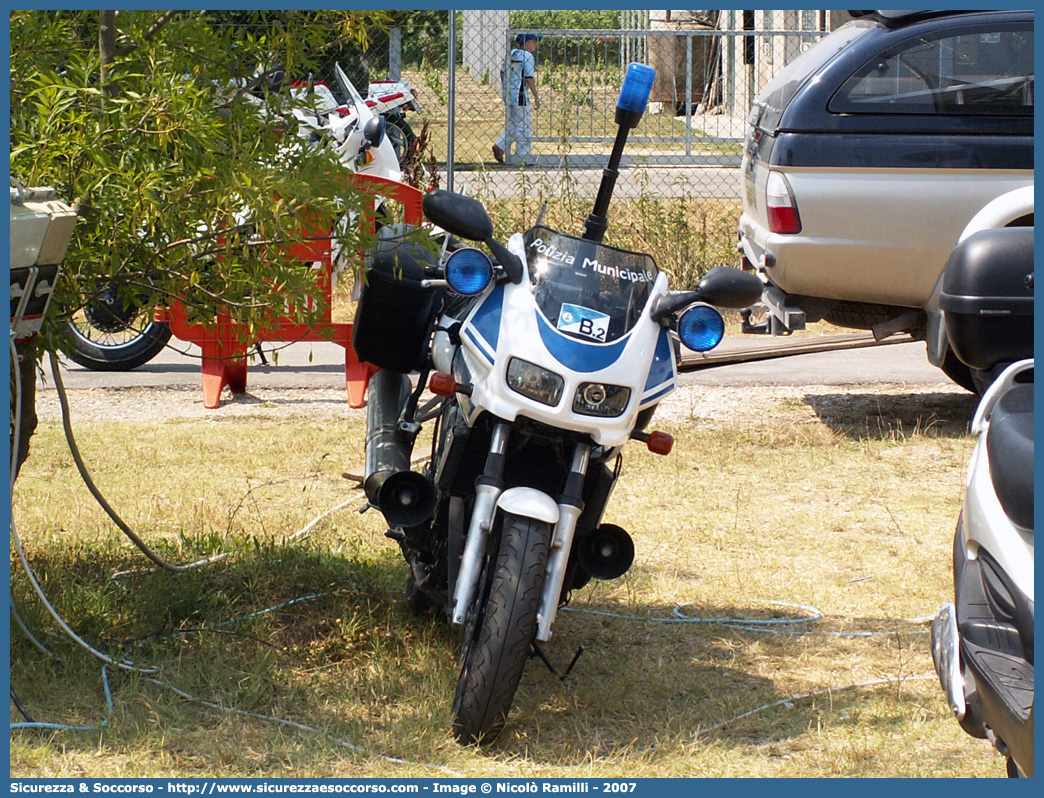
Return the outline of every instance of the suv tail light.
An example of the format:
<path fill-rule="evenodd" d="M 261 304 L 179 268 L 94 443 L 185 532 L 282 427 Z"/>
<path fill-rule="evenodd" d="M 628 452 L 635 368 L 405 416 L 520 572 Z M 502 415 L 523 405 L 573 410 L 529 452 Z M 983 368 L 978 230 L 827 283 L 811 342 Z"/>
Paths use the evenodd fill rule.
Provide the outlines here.
<path fill-rule="evenodd" d="M 801 232 L 801 221 L 791 188 L 785 177 L 778 172 L 770 171 L 766 183 L 766 204 L 769 228 L 772 233 L 795 234 Z"/>

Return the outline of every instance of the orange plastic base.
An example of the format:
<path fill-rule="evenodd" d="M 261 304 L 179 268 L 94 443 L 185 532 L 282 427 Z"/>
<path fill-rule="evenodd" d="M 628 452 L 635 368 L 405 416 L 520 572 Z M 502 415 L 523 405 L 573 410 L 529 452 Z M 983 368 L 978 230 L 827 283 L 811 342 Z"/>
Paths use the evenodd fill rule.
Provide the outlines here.
<path fill-rule="evenodd" d="M 307 341 L 328 341 L 344 346 L 346 386 L 350 407 L 362 407 L 369 378 L 378 370 L 375 366 L 360 361 L 351 345 L 352 327 L 350 323 L 331 323 L 330 304 L 332 285 L 331 239 L 328 231 L 315 237 L 312 244 L 295 246 L 290 255 L 305 264 L 320 263 L 317 273 L 317 293 L 325 302 L 325 318 L 315 325 L 303 325 L 288 317 L 280 318 L 258 335 L 248 336 L 245 327 L 219 315 L 213 324 L 189 323 L 184 305 L 174 301 L 169 308 L 157 310 L 157 319 L 169 321 L 172 333 L 176 338 L 197 344 L 202 351 L 201 375 L 204 407 L 219 408 L 222 391 L 227 387 L 234 393 L 245 393 L 248 374 L 247 353 L 256 343 L 266 341 L 292 342 Z M 349 181 L 354 188 L 385 199 L 392 199 L 402 204 L 406 224 L 421 225 L 423 196 L 419 190 L 404 184 L 371 175 L 355 174 Z M 373 215 L 365 215 L 361 221 L 373 230 Z"/>

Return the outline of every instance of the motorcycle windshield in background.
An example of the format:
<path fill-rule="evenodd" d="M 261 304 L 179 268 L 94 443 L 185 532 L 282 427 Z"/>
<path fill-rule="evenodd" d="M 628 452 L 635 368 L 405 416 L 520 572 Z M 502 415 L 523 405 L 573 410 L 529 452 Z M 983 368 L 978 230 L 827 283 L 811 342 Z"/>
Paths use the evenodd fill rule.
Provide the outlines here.
<path fill-rule="evenodd" d="M 335 63 L 335 76 L 341 90 L 346 96 L 348 100 L 353 106 L 358 117 L 363 123 L 369 119 L 372 114 L 365 102 L 343 70 L 338 63 Z"/>
<path fill-rule="evenodd" d="M 647 302 L 658 271 L 652 256 L 618 249 L 541 227 L 534 227 L 525 233 L 524 239 L 530 283 L 538 307 L 548 322 L 562 333 L 587 342 L 605 343 L 621 338 L 635 326 Z"/>

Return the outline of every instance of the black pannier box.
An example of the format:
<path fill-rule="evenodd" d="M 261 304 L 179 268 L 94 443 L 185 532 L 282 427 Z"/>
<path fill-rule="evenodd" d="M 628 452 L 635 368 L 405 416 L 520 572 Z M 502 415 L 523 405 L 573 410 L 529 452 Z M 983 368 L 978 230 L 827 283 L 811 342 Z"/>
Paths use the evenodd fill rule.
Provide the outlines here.
<path fill-rule="evenodd" d="M 970 367 L 981 370 L 1033 357 L 1033 227 L 1013 227 L 984 230 L 972 235 L 954 249 L 944 269 L 940 306 L 943 311 L 949 345 L 959 359 Z"/>
<path fill-rule="evenodd" d="M 424 267 L 404 246 L 381 247 L 363 272 L 361 291 L 353 323 L 352 345 L 360 360 L 390 371 L 407 374 L 425 367 L 431 335 L 444 292 L 441 288 L 423 287 Z"/>

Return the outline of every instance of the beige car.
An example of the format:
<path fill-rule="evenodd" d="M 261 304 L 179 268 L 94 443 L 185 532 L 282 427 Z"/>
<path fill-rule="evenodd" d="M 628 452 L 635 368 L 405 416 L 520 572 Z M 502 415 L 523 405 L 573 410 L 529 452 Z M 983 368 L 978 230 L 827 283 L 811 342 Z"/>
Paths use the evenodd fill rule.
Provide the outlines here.
<path fill-rule="evenodd" d="M 765 320 L 747 331 L 785 334 L 821 319 L 848 328 L 873 330 L 878 337 L 906 331 L 923 338 L 926 328 L 926 310 L 941 270 L 967 222 L 993 198 L 1033 183 L 1033 11 L 989 12 L 874 12 L 852 21 L 814 46 L 780 73 L 755 102 L 750 115 L 742 165 L 744 189 L 739 235 L 744 267 L 756 271 L 764 283 Z M 951 358 L 943 368 L 962 384 L 968 383 L 960 364 Z"/>

